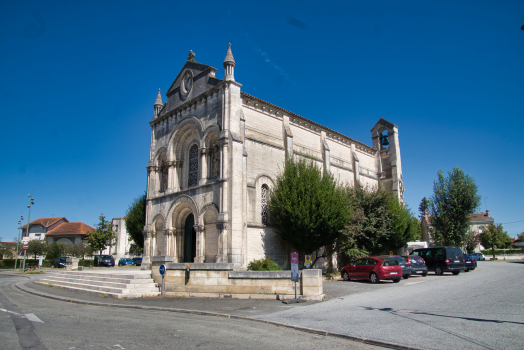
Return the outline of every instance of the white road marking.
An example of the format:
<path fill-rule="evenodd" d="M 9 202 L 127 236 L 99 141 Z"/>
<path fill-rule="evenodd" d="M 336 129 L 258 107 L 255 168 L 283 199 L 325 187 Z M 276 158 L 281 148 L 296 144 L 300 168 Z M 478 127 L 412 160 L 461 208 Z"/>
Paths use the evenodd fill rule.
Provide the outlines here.
<path fill-rule="evenodd" d="M 5 312 L 16 315 L 16 316 L 23 317 L 27 318 L 29 321 L 43 323 L 45 323 L 39 319 L 36 315 L 32 314 L 28 314 L 22 315 L 24 314 L 19 314 L 15 312 L 8 310 L 4 309 L 0 309 L 0 311 Z"/>
<path fill-rule="evenodd" d="M 39 319 L 36 315 L 32 314 L 25 314 L 25 317 L 30 321 L 34 322 L 45 323 Z"/>

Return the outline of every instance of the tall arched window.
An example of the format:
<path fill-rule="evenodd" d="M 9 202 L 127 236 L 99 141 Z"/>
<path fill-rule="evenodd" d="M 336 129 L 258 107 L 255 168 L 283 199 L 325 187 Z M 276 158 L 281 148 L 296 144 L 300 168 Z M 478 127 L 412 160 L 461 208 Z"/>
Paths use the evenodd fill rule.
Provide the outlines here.
<path fill-rule="evenodd" d="M 268 222 L 268 189 L 267 185 L 262 185 L 261 190 L 261 219 L 263 224 L 267 224 Z"/>
<path fill-rule="evenodd" d="M 188 187 L 194 186 L 198 184 L 198 146 L 196 145 L 192 145 L 189 151 L 189 166 L 188 183 Z"/>

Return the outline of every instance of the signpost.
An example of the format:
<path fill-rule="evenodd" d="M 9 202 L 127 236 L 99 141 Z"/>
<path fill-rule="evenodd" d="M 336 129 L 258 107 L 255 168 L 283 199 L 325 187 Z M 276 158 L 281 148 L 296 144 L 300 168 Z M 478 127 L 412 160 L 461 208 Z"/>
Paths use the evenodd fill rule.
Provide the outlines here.
<path fill-rule="evenodd" d="M 40 271 L 42 264 L 43 260 L 43 256 L 41 254 L 39 257 L 39 264 L 38 262 L 39 271 Z"/>
<path fill-rule="evenodd" d="M 305 255 L 305 257 L 304 266 L 309 269 L 311 264 L 311 255 Z"/>
<path fill-rule="evenodd" d="M 164 296 L 164 277 L 166 270 L 166 268 L 164 264 L 161 264 L 159 268 L 159 273 L 161 274 L 162 278 L 162 288 L 161 295 Z"/>
<path fill-rule="evenodd" d="M 299 276 L 298 259 L 298 253 L 294 252 L 296 253 L 291 253 L 291 280 L 295 282 L 295 299 L 297 299 L 297 284 Z"/>
<path fill-rule="evenodd" d="M 23 256 L 23 262 L 22 273 L 26 272 L 25 271 L 25 265 L 26 255 L 26 251 L 28 248 L 28 240 L 21 241 L 23 242 L 24 255 Z"/>

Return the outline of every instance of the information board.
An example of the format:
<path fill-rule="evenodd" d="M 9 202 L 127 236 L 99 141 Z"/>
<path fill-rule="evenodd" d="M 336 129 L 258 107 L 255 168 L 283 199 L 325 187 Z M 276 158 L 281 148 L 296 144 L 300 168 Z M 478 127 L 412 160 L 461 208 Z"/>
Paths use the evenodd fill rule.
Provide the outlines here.
<path fill-rule="evenodd" d="M 299 276 L 298 257 L 298 253 L 291 253 L 291 280 L 295 282 L 298 282 Z"/>

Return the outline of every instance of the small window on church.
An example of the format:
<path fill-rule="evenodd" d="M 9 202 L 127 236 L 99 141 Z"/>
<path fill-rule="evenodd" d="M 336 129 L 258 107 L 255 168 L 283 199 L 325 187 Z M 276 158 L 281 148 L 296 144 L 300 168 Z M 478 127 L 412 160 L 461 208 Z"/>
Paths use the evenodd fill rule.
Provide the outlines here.
<path fill-rule="evenodd" d="M 189 187 L 194 186 L 198 184 L 198 147 L 197 145 L 193 145 L 190 149 L 189 154 L 189 170 L 188 185 Z"/>
<path fill-rule="evenodd" d="M 263 225 L 268 223 L 268 187 L 264 184 L 261 189 L 261 217 Z"/>

